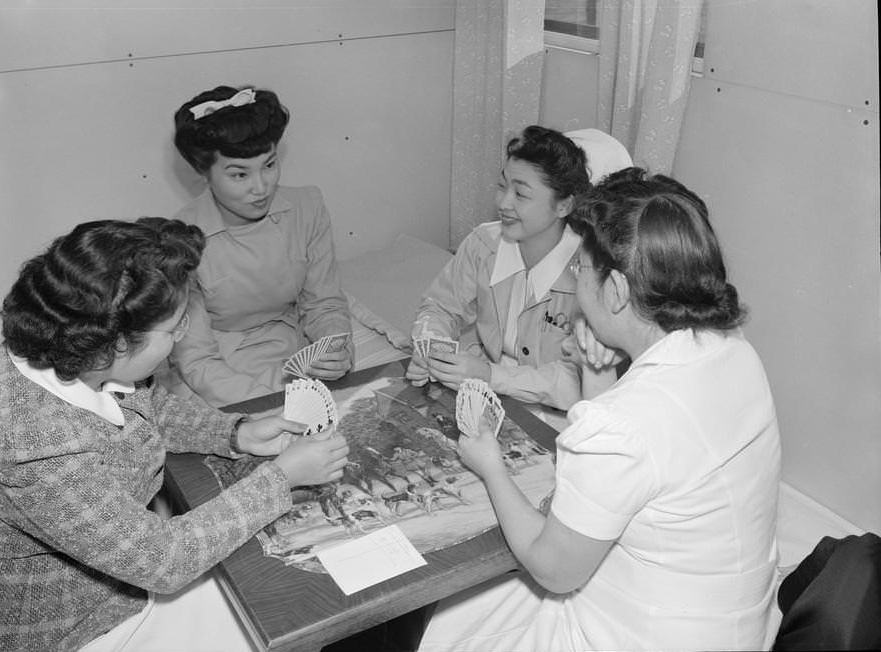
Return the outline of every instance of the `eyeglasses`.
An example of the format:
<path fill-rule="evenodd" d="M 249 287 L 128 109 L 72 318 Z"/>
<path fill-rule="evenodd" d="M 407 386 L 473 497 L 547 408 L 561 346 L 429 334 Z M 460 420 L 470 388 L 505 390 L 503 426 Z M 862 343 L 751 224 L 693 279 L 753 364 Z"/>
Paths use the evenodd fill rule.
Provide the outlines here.
<path fill-rule="evenodd" d="M 188 330 L 190 325 L 190 319 L 188 311 L 185 312 L 173 330 L 151 329 L 152 332 L 162 332 L 171 334 L 175 343 L 181 340 Z"/>
<path fill-rule="evenodd" d="M 589 264 L 583 263 L 579 260 L 575 260 L 569 264 L 568 268 L 574 277 L 578 278 L 578 277 L 583 269 L 587 269 L 591 267 Z"/>

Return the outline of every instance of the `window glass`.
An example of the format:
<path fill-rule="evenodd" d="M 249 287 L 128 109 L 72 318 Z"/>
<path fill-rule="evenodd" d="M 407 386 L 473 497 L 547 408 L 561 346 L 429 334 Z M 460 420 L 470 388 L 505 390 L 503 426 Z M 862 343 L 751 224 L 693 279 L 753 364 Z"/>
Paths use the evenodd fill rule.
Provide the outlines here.
<path fill-rule="evenodd" d="M 599 38 L 599 32 L 597 12 L 597 0 L 546 0 L 544 27 L 545 31 L 564 35 L 596 40 Z M 706 19 L 706 2 L 702 6 L 699 37 L 695 49 L 694 56 L 699 59 L 703 57 Z"/>
<path fill-rule="evenodd" d="M 592 39 L 598 39 L 597 12 L 597 0 L 546 0 L 545 13 L 545 30 L 575 36 Z"/>

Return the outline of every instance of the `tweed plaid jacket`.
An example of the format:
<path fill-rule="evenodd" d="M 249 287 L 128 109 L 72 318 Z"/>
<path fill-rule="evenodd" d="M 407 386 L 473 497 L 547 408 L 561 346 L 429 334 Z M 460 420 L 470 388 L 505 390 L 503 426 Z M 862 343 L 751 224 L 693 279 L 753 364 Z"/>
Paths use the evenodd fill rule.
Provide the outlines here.
<path fill-rule="evenodd" d="M 15 368 L 4 346 L 0 345 L 0 650 L 75 650 L 144 608 L 148 591 L 167 594 L 180 589 L 234 551 L 264 526 L 290 509 L 290 493 L 282 470 L 272 462 L 263 463 L 253 473 L 194 510 L 166 521 L 146 507 L 162 485 L 165 451 L 213 453 L 230 457 L 229 438 L 238 415 L 229 415 L 176 398 L 157 386 L 138 386 L 133 394 L 117 396 L 126 424 L 118 427 L 92 412 L 71 405 L 25 377 Z"/>

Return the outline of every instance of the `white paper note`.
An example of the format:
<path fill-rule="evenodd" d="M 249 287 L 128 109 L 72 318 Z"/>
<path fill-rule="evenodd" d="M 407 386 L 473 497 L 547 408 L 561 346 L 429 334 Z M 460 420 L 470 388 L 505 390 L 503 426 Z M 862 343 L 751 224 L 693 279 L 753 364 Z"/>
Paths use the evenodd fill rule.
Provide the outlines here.
<path fill-rule="evenodd" d="M 317 556 L 325 568 L 346 595 L 350 595 L 365 588 L 418 567 L 426 565 L 426 561 L 396 525 L 392 525 L 370 533 L 350 542 L 317 552 Z"/>

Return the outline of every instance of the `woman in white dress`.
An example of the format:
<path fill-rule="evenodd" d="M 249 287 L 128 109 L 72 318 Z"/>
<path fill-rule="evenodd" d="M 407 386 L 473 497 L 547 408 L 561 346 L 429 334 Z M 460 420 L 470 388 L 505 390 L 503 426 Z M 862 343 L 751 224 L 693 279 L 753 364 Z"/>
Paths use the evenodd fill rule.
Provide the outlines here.
<path fill-rule="evenodd" d="M 551 651 L 602 649 L 757 649 L 770 646 L 777 555 L 775 528 L 780 459 L 779 435 L 772 396 L 761 362 L 738 328 L 746 316 L 726 272 L 704 201 L 676 181 L 632 168 L 611 175 L 581 202 L 572 223 L 583 239 L 577 264 L 577 299 L 592 333 L 582 322 L 576 327 L 574 357 L 578 359 L 591 338 L 628 355 L 634 362 L 616 384 L 593 400 L 577 402 L 568 412 L 570 425 L 557 439 L 557 482 L 548 514 L 533 507 L 509 478 L 496 440 L 489 433 L 459 439 L 461 459 L 482 477 L 511 550 L 525 570 L 440 605 L 423 638 L 420 650 Z"/>

